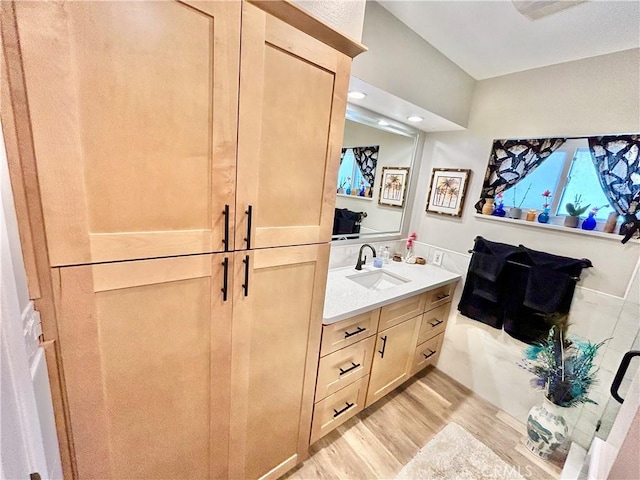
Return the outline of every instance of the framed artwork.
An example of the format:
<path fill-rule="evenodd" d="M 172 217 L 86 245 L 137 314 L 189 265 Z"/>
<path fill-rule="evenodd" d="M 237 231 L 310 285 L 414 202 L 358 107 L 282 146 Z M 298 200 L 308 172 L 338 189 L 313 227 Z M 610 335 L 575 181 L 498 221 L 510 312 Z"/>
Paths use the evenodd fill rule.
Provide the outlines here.
<path fill-rule="evenodd" d="M 433 168 L 427 201 L 426 211 L 434 213 L 459 217 L 461 216 L 464 203 L 466 190 L 471 171 L 470 169 L 459 169 Z"/>
<path fill-rule="evenodd" d="M 401 209 L 404 205 L 409 174 L 409 167 L 383 167 L 378 202 L 381 205 L 397 207 Z"/>

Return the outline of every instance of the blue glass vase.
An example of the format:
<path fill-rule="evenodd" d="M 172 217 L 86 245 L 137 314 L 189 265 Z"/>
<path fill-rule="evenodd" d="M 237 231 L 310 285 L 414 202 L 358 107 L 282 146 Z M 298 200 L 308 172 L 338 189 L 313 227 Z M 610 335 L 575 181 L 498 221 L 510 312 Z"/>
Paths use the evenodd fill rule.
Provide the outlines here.
<path fill-rule="evenodd" d="M 346 195 L 351 195 L 351 188 L 352 187 L 348 186 L 345 192 Z"/>
<path fill-rule="evenodd" d="M 549 213 L 549 208 L 544 208 L 543 212 L 541 212 L 538 216 L 538 222 L 541 223 L 548 223 L 550 218 Z"/>
<path fill-rule="evenodd" d="M 596 221 L 594 217 L 594 213 L 590 212 L 587 217 L 582 223 L 581 228 L 584 230 L 594 230 L 596 226 Z"/>
<path fill-rule="evenodd" d="M 503 203 L 501 202 L 494 210 L 492 214 L 494 216 L 500 217 L 504 217 L 506 214 L 506 213 L 503 207 Z"/>

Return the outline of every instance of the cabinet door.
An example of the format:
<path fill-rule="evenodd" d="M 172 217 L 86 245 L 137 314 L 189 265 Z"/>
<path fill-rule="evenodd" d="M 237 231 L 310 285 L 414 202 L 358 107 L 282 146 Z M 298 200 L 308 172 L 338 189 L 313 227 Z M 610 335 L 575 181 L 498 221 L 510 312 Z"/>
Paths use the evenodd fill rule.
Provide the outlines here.
<path fill-rule="evenodd" d="M 276 478 L 303 460 L 308 451 L 322 321 L 322 315 L 329 251 L 329 244 L 235 252 L 235 282 L 233 325 L 232 410 L 230 478 Z"/>
<path fill-rule="evenodd" d="M 269 247 L 326 242 L 330 240 L 333 223 L 337 173 L 341 151 L 350 65 L 351 59 L 319 41 L 301 32 L 245 1 L 243 6 L 238 145 L 238 161 L 236 249 Z"/>
<path fill-rule="evenodd" d="M 420 325 L 420 317 L 416 317 L 383 331 L 379 332 L 371 372 L 366 405 L 367 407 L 385 395 L 408 379 Z"/>
<path fill-rule="evenodd" d="M 233 228 L 239 50 L 240 4 L 235 2 L 144 2 L 41 2 L 14 2 L 22 59 L 17 55 L 8 59 L 13 69 L 23 69 L 26 92 L 12 90 L 13 101 L 28 101 L 29 115 L 32 132 L 50 260 L 56 266 L 233 250 Z M 230 232 L 225 246 L 225 206 L 229 207 Z M 17 86 L 22 78 L 12 78 Z"/>
<path fill-rule="evenodd" d="M 148 479 L 153 478 L 227 478 L 230 387 L 231 295 L 225 303 L 222 290 L 224 283 L 224 259 L 233 260 L 220 254 L 136 261 L 55 269 L 59 286 L 56 301 L 60 341 L 78 478 Z"/>

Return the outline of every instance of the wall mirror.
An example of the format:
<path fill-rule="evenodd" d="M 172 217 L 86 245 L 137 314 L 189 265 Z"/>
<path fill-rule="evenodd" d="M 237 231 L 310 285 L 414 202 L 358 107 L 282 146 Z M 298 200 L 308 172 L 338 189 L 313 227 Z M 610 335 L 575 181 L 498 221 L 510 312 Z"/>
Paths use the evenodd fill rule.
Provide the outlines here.
<path fill-rule="evenodd" d="M 414 190 L 418 167 L 416 160 L 420 136 L 419 131 L 371 111 L 348 103 L 347 109 L 342 153 L 336 188 L 337 194 L 333 234 L 332 240 L 353 240 L 374 237 L 384 237 L 399 236 L 411 207 L 411 194 Z"/>

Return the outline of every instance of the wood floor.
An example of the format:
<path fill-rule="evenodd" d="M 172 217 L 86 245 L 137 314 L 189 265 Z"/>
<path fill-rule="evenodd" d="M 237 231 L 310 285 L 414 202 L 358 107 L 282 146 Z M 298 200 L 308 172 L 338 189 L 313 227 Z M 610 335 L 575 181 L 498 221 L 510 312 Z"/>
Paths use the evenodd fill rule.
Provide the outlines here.
<path fill-rule="evenodd" d="M 311 446 L 311 457 L 282 479 L 389 479 L 394 477 L 434 435 L 450 422 L 454 422 L 461 426 L 490 448 L 509 465 L 513 466 L 523 477 L 538 480 L 559 478 L 560 467 L 539 459 L 527 451 L 525 444 L 525 431 L 524 426 L 437 369 L 430 367 L 393 392 Z"/>

